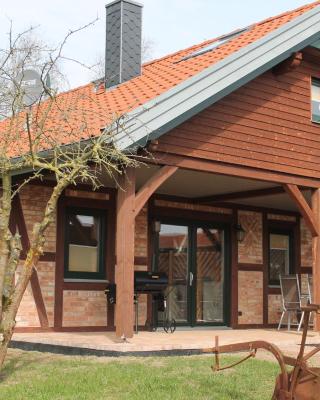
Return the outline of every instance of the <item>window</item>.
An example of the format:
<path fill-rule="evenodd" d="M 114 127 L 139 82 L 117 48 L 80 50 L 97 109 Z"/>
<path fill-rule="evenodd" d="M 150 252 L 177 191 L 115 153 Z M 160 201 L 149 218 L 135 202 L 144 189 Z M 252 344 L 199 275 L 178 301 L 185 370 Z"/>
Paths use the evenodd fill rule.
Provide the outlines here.
<path fill-rule="evenodd" d="M 270 232 L 269 235 L 269 285 L 275 286 L 279 286 L 280 284 L 279 276 L 292 273 L 291 256 L 291 235 L 277 232 Z"/>
<path fill-rule="evenodd" d="M 312 102 L 312 121 L 315 122 L 320 123 L 320 79 L 312 78 L 311 96 Z"/>
<path fill-rule="evenodd" d="M 66 213 L 65 270 L 65 278 L 86 279 L 105 279 L 105 259 L 104 255 L 105 233 L 105 215 L 103 211 L 99 210 L 95 210 L 67 208 Z"/>
<path fill-rule="evenodd" d="M 204 54 L 211 51 L 224 44 L 239 36 L 243 33 L 251 29 L 251 25 L 250 27 L 243 28 L 226 35 L 222 36 L 218 39 L 201 49 L 194 52 L 193 53 L 182 58 L 180 61 L 184 61 Z"/>

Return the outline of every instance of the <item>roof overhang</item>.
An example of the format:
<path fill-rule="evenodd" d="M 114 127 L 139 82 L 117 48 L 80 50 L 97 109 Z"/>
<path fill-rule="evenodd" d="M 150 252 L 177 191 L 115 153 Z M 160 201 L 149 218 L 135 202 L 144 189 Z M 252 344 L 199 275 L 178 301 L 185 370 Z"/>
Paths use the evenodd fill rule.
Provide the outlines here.
<path fill-rule="evenodd" d="M 124 127 L 114 137 L 115 143 L 119 149 L 126 149 L 140 145 L 145 145 L 148 140 L 156 139 L 216 102 L 286 59 L 294 52 L 298 51 L 320 40 L 320 6 L 318 6 L 298 17 L 260 39 L 236 52 L 198 74 L 192 77 L 129 113 L 126 117 Z"/>

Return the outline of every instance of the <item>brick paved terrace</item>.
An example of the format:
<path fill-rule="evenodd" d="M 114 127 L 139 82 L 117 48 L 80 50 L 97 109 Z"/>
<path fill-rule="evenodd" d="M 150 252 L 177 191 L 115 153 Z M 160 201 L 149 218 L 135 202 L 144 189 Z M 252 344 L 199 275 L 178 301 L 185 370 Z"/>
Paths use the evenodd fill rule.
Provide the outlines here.
<path fill-rule="evenodd" d="M 220 335 L 220 345 L 241 342 L 259 340 L 263 340 L 268 341 L 276 345 L 287 354 L 293 356 L 297 354 L 301 338 L 301 334 L 293 330 L 289 332 L 285 329 L 280 331 L 263 329 L 251 330 L 212 329 L 194 330 L 191 329 L 187 330 L 178 330 L 172 334 L 168 334 L 159 329 L 157 332 L 140 332 L 131 339 L 124 343 L 118 340 L 113 332 L 83 333 L 69 332 L 71 333 L 18 333 L 14 334 L 12 345 L 14 347 L 31 350 L 50 351 L 68 354 L 86 354 L 110 356 L 128 355 L 155 354 L 178 354 L 199 353 L 199 349 L 211 347 L 214 345 L 214 339 L 216 335 Z M 306 351 L 313 348 L 309 345 L 320 345 L 320 334 L 309 330 L 307 342 L 308 344 Z"/>

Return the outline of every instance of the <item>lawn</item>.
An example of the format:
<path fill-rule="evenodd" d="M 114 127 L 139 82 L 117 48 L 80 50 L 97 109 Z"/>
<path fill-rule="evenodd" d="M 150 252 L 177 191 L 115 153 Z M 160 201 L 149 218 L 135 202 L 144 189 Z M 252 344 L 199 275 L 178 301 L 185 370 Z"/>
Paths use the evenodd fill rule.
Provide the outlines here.
<path fill-rule="evenodd" d="M 10 350 L 9 358 L 0 378 L 0 399 L 11 400 L 65 400 L 69 399 L 86 400 L 113 399 L 141 399 L 148 400 L 181 399 L 252 400 L 270 400 L 273 390 L 275 377 L 277 373 L 277 365 L 269 361 L 251 360 L 231 370 L 215 374 L 211 372 L 212 356 L 128 358 L 115 359 L 107 358 L 58 356 L 50 354 Z M 224 360 L 231 362 L 239 358 L 227 356 Z"/>

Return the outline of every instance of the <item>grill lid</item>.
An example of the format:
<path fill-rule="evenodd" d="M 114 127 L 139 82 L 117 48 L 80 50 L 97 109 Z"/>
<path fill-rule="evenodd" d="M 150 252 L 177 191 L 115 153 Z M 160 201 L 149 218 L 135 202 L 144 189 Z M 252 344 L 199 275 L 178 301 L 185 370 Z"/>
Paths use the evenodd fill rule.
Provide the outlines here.
<path fill-rule="evenodd" d="M 134 291 L 137 293 L 152 293 L 163 292 L 167 288 L 168 284 L 168 278 L 166 274 L 167 273 L 159 272 L 139 271 L 135 271 L 134 276 Z"/>

